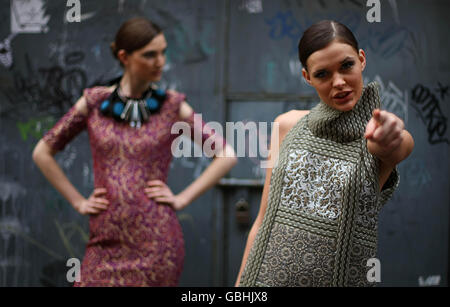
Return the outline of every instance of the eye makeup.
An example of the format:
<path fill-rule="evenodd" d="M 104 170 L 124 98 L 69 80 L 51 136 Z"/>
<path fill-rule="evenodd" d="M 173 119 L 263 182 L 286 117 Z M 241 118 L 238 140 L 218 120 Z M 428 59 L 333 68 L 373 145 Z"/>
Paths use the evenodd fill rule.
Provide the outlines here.
<path fill-rule="evenodd" d="M 352 58 L 351 57 L 347 57 L 340 63 L 341 65 L 340 70 L 348 70 L 352 68 L 355 64 L 355 60 Z M 329 71 L 326 69 L 321 69 L 315 72 L 314 72 L 313 76 L 318 79 L 322 79 L 329 75 Z"/>
<path fill-rule="evenodd" d="M 314 73 L 314 77 L 319 79 L 323 78 L 327 75 L 327 71 L 324 69 L 322 70 L 320 70 Z"/>
<path fill-rule="evenodd" d="M 345 61 L 341 66 L 341 68 L 345 70 L 348 69 L 352 68 L 355 65 L 355 61 L 351 60 L 347 60 L 349 61 Z"/>

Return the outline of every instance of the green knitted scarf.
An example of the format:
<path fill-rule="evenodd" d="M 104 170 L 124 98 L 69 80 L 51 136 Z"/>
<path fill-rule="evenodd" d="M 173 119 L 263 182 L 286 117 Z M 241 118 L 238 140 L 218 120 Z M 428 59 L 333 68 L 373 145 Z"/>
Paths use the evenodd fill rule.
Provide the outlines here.
<path fill-rule="evenodd" d="M 290 130 L 281 144 L 279 159 L 272 172 L 267 208 L 262 224 L 257 234 L 246 263 L 241 279 L 241 286 L 363 286 L 374 285 L 368 282 L 366 261 L 376 256 L 378 213 L 398 185 L 399 179 L 397 169 L 392 173 L 382 192 L 379 192 L 378 173 L 379 161 L 368 152 L 367 143 L 363 136 L 368 122 L 375 108 L 381 108 L 377 85 L 371 82 L 364 88 L 360 99 L 353 109 L 347 112 L 340 112 L 321 102 L 315 107 Z"/>

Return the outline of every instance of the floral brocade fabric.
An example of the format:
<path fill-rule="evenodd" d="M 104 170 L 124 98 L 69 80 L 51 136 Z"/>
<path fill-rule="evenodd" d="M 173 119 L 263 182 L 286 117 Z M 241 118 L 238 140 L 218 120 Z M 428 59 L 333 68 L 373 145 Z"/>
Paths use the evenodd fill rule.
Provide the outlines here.
<path fill-rule="evenodd" d="M 147 197 L 144 191 L 147 182 L 151 180 L 167 181 L 172 155 L 171 150 L 172 142 L 181 134 L 172 134 L 171 129 L 174 123 L 182 121 L 179 117 L 180 103 L 186 99 L 184 95 L 170 91 L 159 112 L 151 116 L 148 122 L 139 129 L 134 129 L 127 123 L 121 123 L 102 115 L 99 109 L 100 104 L 111 94 L 112 89 L 105 87 L 95 87 L 83 91 L 89 110 L 85 115 L 74 106 L 44 135 L 43 140 L 56 152 L 63 150 L 66 144 L 83 130 L 87 129 L 92 153 L 94 172 L 94 188 L 106 188 L 109 205 L 106 211 L 89 217 L 89 238 L 81 268 L 81 281 L 74 286 L 176 286 L 182 271 L 185 252 L 182 229 L 175 212 L 170 206 L 157 203 Z M 205 127 L 205 123 L 196 124 L 194 129 L 194 113 L 185 121 L 191 128 L 191 138 L 200 133 L 203 144 L 207 139 L 216 140 L 216 144 L 225 145 L 224 139 Z M 193 130 L 201 128 L 201 132 Z"/>

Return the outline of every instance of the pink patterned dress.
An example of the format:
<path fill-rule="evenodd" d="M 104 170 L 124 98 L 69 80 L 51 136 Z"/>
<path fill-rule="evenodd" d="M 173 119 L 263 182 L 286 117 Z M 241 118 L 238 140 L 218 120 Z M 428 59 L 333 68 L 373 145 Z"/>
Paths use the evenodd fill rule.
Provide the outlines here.
<path fill-rule="evenodd" d="M 183 94 L 169 93 L 159 112 L 151 116 L 148 122 L 138 129 L 130 127 L 128 123 L 121 123 L 102 115 L 99 109 L 100 105 L 113 91 L 106 87 L 95 87 L 83 91 L 88 107 L 88 114 L 83 114 L 73 106 L 43 137 L 44 141 L 56 152 L 64 149 L 65 145 L 87 127 L 93 160 L 95 188 L 106 188 L 109 205 L 107 210 L 89 217 L 90 234 L 81 268 L 81 281 L 74 286 L 176 286 L 182 270 L 185 255 L 183 233 L 175 212 L 170 206 L 157 203 L 147 197 L 144 191 L 147 182 L 151 180 L 167 181 L 169 167 L 172 158 L 171 144 L 180 134 L 170 134 L 173 123 L 181 121 L 178 114 L 181 102 L 186 98 Z M 226 142 L 219 136 L 202 130 L 202 142 L 211 137 L 221 144 Z M 186 122 L 190 125 L 192 140 L 194 137 L 194 113 Z M 206 125 L 202 121 L 202 128 Z"/>

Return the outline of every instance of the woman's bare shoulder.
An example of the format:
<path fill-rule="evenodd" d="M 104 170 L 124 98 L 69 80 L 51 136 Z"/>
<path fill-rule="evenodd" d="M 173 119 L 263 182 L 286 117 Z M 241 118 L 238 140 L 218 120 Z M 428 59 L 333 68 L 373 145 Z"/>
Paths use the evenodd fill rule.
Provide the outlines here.
<path fill-rule="evenodd" d="M 279 125 L 280 132 L 285 133 L 286 133 L 296 125 L 300 119 L 301 119 L 311 111 L 308 110 L 292 110 L 285 113 L 279 115 L 275 120 Z"/>
<path fill-rule="evenodd" d="M 108 91 L 113 92 L 117 86 L 116 84 L 108 87 L 105 87 Z"/>

